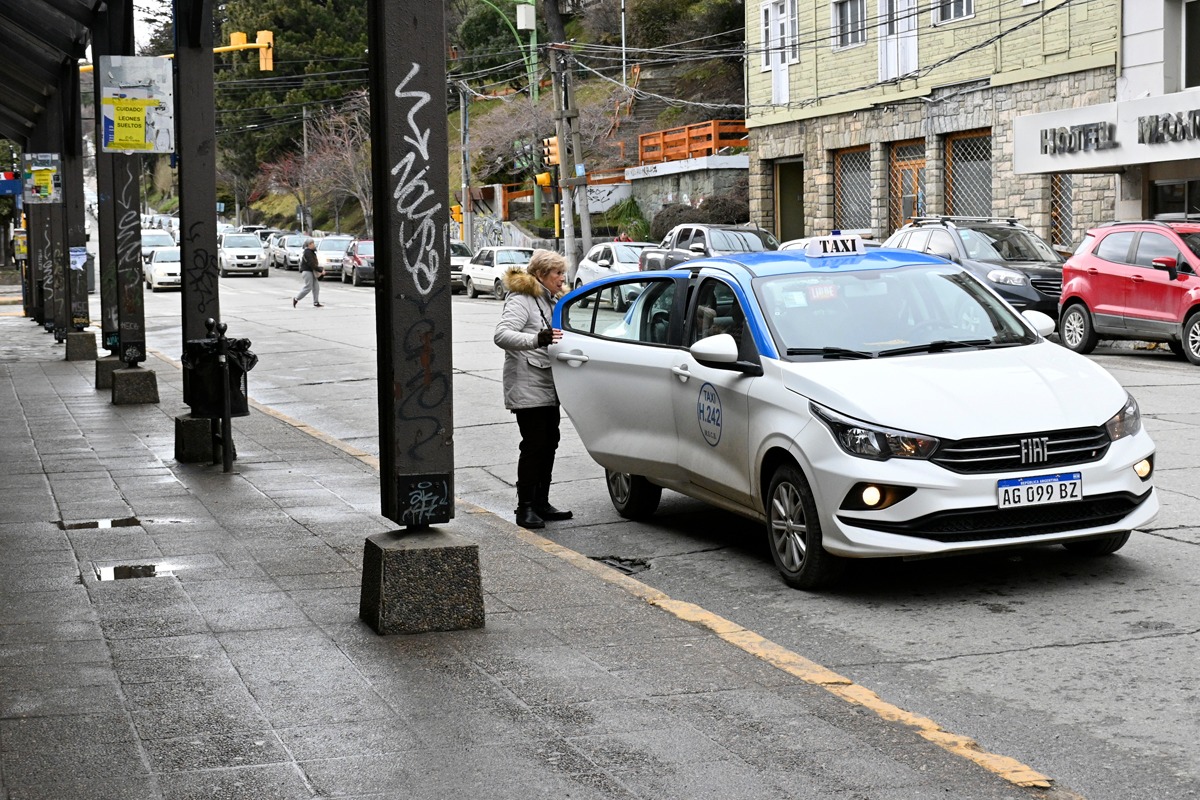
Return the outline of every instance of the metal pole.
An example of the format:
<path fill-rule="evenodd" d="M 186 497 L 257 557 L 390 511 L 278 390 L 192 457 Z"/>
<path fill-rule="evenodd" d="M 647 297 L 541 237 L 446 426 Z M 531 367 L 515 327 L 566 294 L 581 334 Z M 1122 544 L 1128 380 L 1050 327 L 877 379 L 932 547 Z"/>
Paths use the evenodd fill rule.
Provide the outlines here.
<path fill-rule="evenodd" d="M 625 0 L 621 0 L 621 4 L 620 8 L 621 14 L 621 35 L 622 57 L 622 86 L 627 89 L 626 50 L 626 5 Z"/>
<path fill-rule="evenodd" d="M 474 247 L 473 232 L 473 213 L 471 209 L 470 190 L 469 149 L 469 96 L 465 82 L 459 82 L 460 96 L 460 156 L 462 233 L 463 241 L 470 247 Z"/>

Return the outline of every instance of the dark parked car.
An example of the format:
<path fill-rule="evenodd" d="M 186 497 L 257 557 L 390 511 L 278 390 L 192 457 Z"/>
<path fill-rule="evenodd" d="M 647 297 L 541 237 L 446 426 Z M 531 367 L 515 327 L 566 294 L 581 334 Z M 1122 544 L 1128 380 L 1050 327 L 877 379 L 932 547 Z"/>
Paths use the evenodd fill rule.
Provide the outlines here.
<path fill-rule="evenodd" d="M 1185 356 L 1193 365 L 1200 362 L 1200 222 L 1146 222 L 1114 223 L 1089 230 L 1065 266 L 1059 330 L 1061 344 L 1079 353 L 1089 353 L 1101 338 L 1165 342 L 1175 354 Z"/>
<path fill-rule="evenodd" d="M 918 218 L 898 230 L 884 242 L 884 247 L 894 247 L 932 254 L 956 262 L 987 284 L 1019 311 L 1035 310 L 1057 318 L 1062 281 L 1062 257 L 1035 233 L 1011 218 L 937 216 Z"/>
<path fill-rule="evenodd" d="M 348 247 L 342 262 L 341 277 L 343 283 L 350 282 L 353 286 L 358 286 L 367 281 L 375 282 L 374 249 L 373 240 L 355 240 Z"/>

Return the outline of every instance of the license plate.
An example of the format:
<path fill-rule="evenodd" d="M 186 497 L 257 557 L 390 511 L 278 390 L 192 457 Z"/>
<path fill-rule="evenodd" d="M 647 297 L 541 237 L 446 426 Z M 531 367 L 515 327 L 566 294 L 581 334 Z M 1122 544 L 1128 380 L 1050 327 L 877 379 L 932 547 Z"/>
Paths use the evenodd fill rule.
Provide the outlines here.
<path fill-rule="evenodd" d="M 1082 497 L 1082 477 L 1080 472 L 1007 479 L 998 481 L 998 508 L 1005 508 L 1079 501 Z"/>

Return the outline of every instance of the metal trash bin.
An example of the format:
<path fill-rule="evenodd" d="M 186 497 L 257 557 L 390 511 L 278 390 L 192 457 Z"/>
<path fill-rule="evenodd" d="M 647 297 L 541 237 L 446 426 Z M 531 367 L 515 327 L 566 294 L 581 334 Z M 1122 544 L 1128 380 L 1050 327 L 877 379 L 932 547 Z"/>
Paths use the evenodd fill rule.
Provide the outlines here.
<path fill-rule="evenodd" d="M 187 341 L 182 360 L 187 376 L 189 397 L 188 402 L 193 416 L 214 419 L 222 417 L 223 395 L 220 360 L 221 339 L 209 338 Z M 247 374 L 257 363 L 258 357 L 249 349 L 251 342 L 247 339 L 225 339 L 230 391 L 230 417 L 249 416 Z"/>

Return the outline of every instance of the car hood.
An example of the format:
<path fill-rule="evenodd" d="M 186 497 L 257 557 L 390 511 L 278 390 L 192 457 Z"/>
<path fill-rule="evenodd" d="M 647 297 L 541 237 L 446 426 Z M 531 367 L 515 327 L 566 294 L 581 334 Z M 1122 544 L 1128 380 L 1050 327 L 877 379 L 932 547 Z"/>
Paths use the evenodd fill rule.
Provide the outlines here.
<path fill-rule="evenodd" d="M 262 248 L 251 247 L 243 248 L 239 247 L 227 248 L 229 247 L 221 249 L 225 254 L 242 255 L 262 255 L 263 253 Z"/>
<path fill-rule="evenodd" d="M 846 415 L 880 425 L 950 439 L 965 438 L 1102 425 L 1122 408 L 1127 392 L 1110 374 L 1089 360 L 1058 345 L 1043 341 L 1038 344 L 986 350 L 868 359 L 785 363 L 783 382 L 788 389 Z"/>
<path fill-rule="evenodd" d="M 1023 273 L 1032 278 L 1062 278 L 1062 263 L 1030 261 L 977 260 L 973 259 L 968 262 L 974 265 L 984 274 L 991 269 L 998 267 L 1004 268 Z"/>

